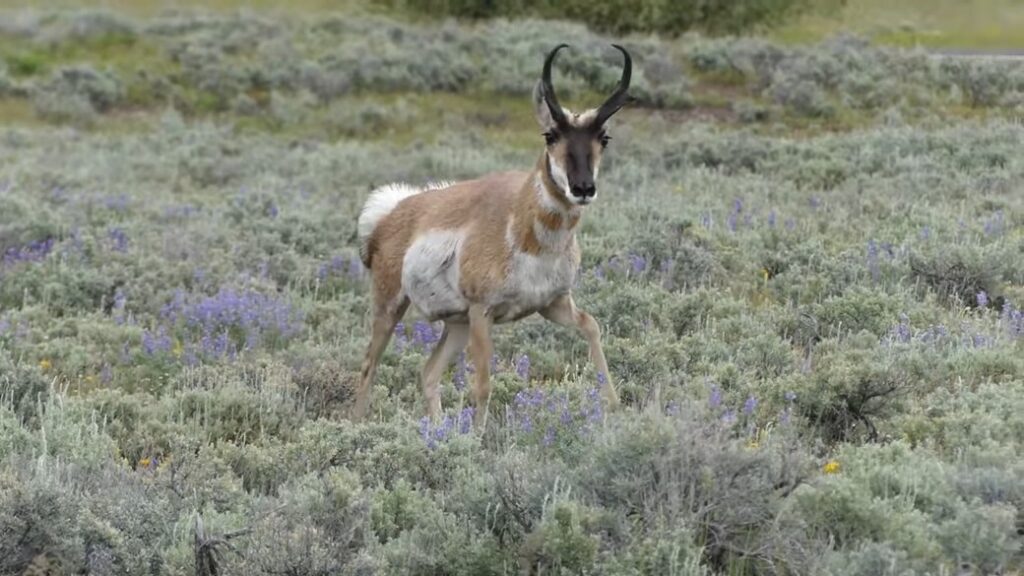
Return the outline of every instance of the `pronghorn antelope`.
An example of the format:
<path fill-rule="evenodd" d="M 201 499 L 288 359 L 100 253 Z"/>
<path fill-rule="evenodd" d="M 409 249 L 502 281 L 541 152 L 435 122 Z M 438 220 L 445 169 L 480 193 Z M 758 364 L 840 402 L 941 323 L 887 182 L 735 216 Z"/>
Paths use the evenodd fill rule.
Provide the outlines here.
<path fill-rule="evenodd" d="M 608 119 L 632 99 L 627 93 L 631 75 L 631 57 L 622 46 L 612 45 L 624 55 L 624 69 L 617 89 L 600 107 L 577 114 L 559 106 L 551 81 L 551 67 L 557 52 L 568 45 L 560 44 L 544 60 L 542 76 L 533 93 L 536 118 L 543 128 L 545 147 L 532 171 L 494 173 L 474 180 L 417 187 L 400 184 L 386 185 L 372 192 L 358 216 L 361 261 L 371 270 L 374 305 L 372 335 L 362 366 L 352 414 L 357 420 L 365 416 L 369 405 L 369 393 L 378 362 L 398 321 L 402 318 L 410 302 L 430 321 L 444 320 L 444 332 L 421 372 L 428 416 L 435 419 L 441 411 L 439 380 L 452 360 L 468 344 L 474 372 L 471 393 L 475 408 L 475 425 L 485 425 L 490 393 L 489 372 L 492 354 L 491 325 L 514 321 L 537 312 L 554 323 L 575 327 L 588 342 L 591 360 L 596 364 L 606 401 L 612 405 L 619 403 L 602 349 L 599 326 L 592 316 L 577 308 L 570 293 L 581 258 L 575 234 L 584 207 L 596 198 L 595 182 L 602 154 L 609 140 L 604 127 Z"/>

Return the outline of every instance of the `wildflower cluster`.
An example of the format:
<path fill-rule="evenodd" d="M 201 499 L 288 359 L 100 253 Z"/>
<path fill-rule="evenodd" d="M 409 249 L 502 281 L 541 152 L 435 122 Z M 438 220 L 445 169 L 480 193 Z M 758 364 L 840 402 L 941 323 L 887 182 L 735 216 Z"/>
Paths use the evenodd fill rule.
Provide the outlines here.
<path fill-rule="evenodd" d="M 406 323 L 402 322 L 397 323 L 394 330 L 395 347 L 399 353 L 408 350 L 418 350 L 425 353 L 431 351 L 440 340 L 443 333 L 443 323 L 432 323 L 419 320 L 414 322 L 410 330 Z"/>
<path fill-rule="evenodd" d="M 1002 327 L 976 322 L 963 322 L 959 329 L 950 330 L 947 326 L 940 324 L 932 324 L 922 328 L 913 327 L 908 314 L 901 313 L 897 324 L 891 327 L 887 335 L 881 340 L 885 346 L 900 345 L 915 345 L 935 348 L 980 349 L 994 347 L 999 340 L 1006 338 L 1012 341 L 1024 336 L 1024 314 L 1010 302 L 1006 302 L 998 320 Z M 977 294 L 979 307 L 984 308 L 988 304 L 987 294 L 983 291 Z"/>
<path fill-rule="evenodd" d="M 432 450 L 437 448 L 439 444 L 445 443 L 455 435 L 465 435 L 471 432 L 475 409 L 471 407 L 465 407 L 455 416 L 446 414 L 440 422 L 435 425 L 427 416 L 420 419 L 420 435 L 427 447 Z"/>
<path fill-rule="evenodd" d="M 317 277 L 321 282 L 333 278 L 345 278 L 353 280 L 361 280 L 365 275 L 365 270 L 361 262 L 358 257 L 347 258 L 343 256 L 338 255 L 332 257 L 326 262 L 320 265 L 317 270 Z"/>
<path fill-rule="evenodd" d="M 176 356 L 183 356 L 188 363 L 195 363 L 201 358 L 232 357 L 238 353 L 289 339 L 298 334 L 304 326 L 303 314 L 292 306 L 286 299 L 264 294 L 251 289 L 239 290 L 223 287 L 211 296 L 193 296 L 180 290 L 176 291 L 171 301 L 161 309 L 157 326 L 142 333 L 142 352 L 150 356 L 171 352 Z"/>
<path fill-rule="evenodd" d="M 544 446 L 560 444 L 587 436 L 604 420 L 604 412 L 599 387 L 594 387 L 587 390 L 585 394 L 574 402 L 566 392 L 546 392 L 542 389 L 536 388 L 522 390 L 516 394 L 507 415 L 509 427 L 521 438 L 538 441 Z"/>
<path fill-rule="evenodd" d="M 731 408 L 723 404 L 723 392 L 717 385 L 711 384 L 708 400 L 708 407 L 713 415 L 718 418 L 725 427 L 731 428 L 740 421 L 746 425 L 738 430 L 742 430 L 751 438 L 756 438 L 758 429 L 758 413 L 759 401 L 757 397 L 749 394 L 739 409 Z M 793 391 L 786 391 L 784 395 L 785 407 L 778 413 L 778 422 L 782 424 L 788 424 L 792 416 L 794 404 L 797 396 Z M 669 414 L 671 415 L 673 411 L 679 412 L 670 405 Z"/>
<path fill-rule="evenodd" d="M 1016 340 L 1020 338 L 1024 337 L 1024 311 L 1017 307 L 1012 303 L 1007 301 L 1004 305 L 1001 315 L 1001 322 L 1004 326 L 1007 334 L 1012 340 Z"/>
<path fill-rule="evenodd" d="M 0 260 L 0 267 L 5 267 L 20 263 L 29 263 L 40 262 L 46 258 L 52 251 L 55 245 L 55 239 L 51 237 L 41 240 L 33 241 L 23 245 L 9 248 L 5 250 Z"/>

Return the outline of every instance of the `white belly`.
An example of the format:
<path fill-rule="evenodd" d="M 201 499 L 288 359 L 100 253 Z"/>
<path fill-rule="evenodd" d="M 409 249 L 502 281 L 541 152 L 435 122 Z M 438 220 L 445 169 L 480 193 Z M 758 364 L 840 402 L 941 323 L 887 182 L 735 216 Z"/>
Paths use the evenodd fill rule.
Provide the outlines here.
<path fill-rule="evenodd" d="M 513 255 L 510 273 L 503 291 L 491 307 L 495 310 L 495 321 L 500 322 L 513 320 L 538 311 L 546 307 L 559 296 L 569 292 L 575 280 L 577 265 L 571 253 L 567 252 L 555 254 L 548 253 L 538 256 L 517 252 Z"/>
<path fill-rule="evenodd" d="M 429 232 L 416 239 L 407 251 L 403 261 L 402 280 L 403 289 L 413 305 L 425 316 L 430 319 L 436 319 L 457 314 L 464 314 L 470 304 L 463 296 L 459 286 L 459 269 L 460 253 L 465 237 L 463 232 L 456 230 L 439 230 Z"/>

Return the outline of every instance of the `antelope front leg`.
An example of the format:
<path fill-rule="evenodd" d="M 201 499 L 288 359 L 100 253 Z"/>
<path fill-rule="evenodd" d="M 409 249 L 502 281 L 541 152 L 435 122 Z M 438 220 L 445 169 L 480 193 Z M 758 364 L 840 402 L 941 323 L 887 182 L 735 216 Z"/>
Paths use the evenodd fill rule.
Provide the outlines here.
<path fill-rule="evenodd" d="M 409 303 L 408 299 L 403 299 L 395 305 L 384 305 L 376 307 L 374 315 L 371 340 L 368 346 L 362 366 L 359 383 L 355 395 L 355 401 L 351 414 L 352 420 L 359 421 L 365 417 L 369 407 L 369 393 L 375 374 L 377 366 L 397 323 L 405 313 Z"/>
<path fill-rule="evenodd" d="M 484 305 L 472 305 L 469 309 L 469 349 L 475 372 L 472 388 L 472 393 L 475 407 L 474 420 L 474 426 L 481 431 L 486 425 L 491 389 L 489 378 L 490 363 L 493 352 L 493 347 L 490 334 L 492 322 Z"/>
<path fill-rule="evenodd" d="M 469 339 L 469 326 L 463 323 L 446 323 L 444 333 L 432 353 L 424 368 L 422 375 L 422 384 L 427 406 L 427 415 L 431 420 L 436 421 L 441 412 L 440 389 L 440 381 L 444 371 L 451 362 L 452 358 L 465 347 Z"/>
<path fill-rule="evenodd" d="M 612 383 L 606 360 L 602 349 L 600 328 L 596 321 L 590 314 L 577 308 L 570 294 L 559 297 L 546 308 L 541 311 L 542 316 L 550 321 L 560 325 L 575 327 L 588 342 L 591 361 L 595 364 L 598 372 L 603 394 L 610 407 L 618 406 L 619 402 L 617 393 Z"/>

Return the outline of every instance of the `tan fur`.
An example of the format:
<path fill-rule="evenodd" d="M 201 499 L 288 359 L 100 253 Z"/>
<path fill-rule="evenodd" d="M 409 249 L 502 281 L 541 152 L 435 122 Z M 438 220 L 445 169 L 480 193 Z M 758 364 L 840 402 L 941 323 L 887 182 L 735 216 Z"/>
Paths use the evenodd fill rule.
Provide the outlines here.
<path fill-rule="evenodd" d="M 543 277 L 548 261 L 561 274 L 571 265 L 570 278 L 579 266 L 580 255 L 574 234 L 583 208 L 572 203 L 550 177 L 546 165 L 548 155 L 565 164 L 566 145 L 557 143 L 541 155 L 532 172 L 501 172 L 408 196 L 400 201 L 376 223 L 365 243 L 365 262 L 371 270 L 374 302 L 374 320 L 372 336 L 360 377 L 353 414 L 357 418 L 365 417 L 369 404 L 368 393 L 378 362 L 393 330 L 411 302 L 403 283 L 403 267 L 412 245 L 429 233 L 455 234 L 458 240 L 458 289 L 468 308 L 431 318 L 446 321 L 445 335 L 424 367 L 422 379 L 428 414 L 435 418 L 441 413 L 439 384 L 444 368 L 468 341 L 475 372 L 472 390 L 477 425 L 485 424 L 490 393 L 489 368 L 492 348 L 490 333 L 492 324 L 512 321 L 537 312 L 556 323 L 577 328 L 590 344 L 591 357 L 607 381 L 603 392 L 611 405 L 618 402 L 601 348 L 599 327 L 592 317 L 574 306 L 567 283 L 564 291 L 535 304 L 536 293 L 530 293 L 523 302 L 502 300 L 515 297 L 515 286 L 527 291 L 533 286 L 512 283 L 512 296 L 507 295 L 515 270 L 539 279 L 542 286 L 561 286 L 562 276 Z M 598 142 L 592 156 L 596 168 L 602 149 Z"/>

